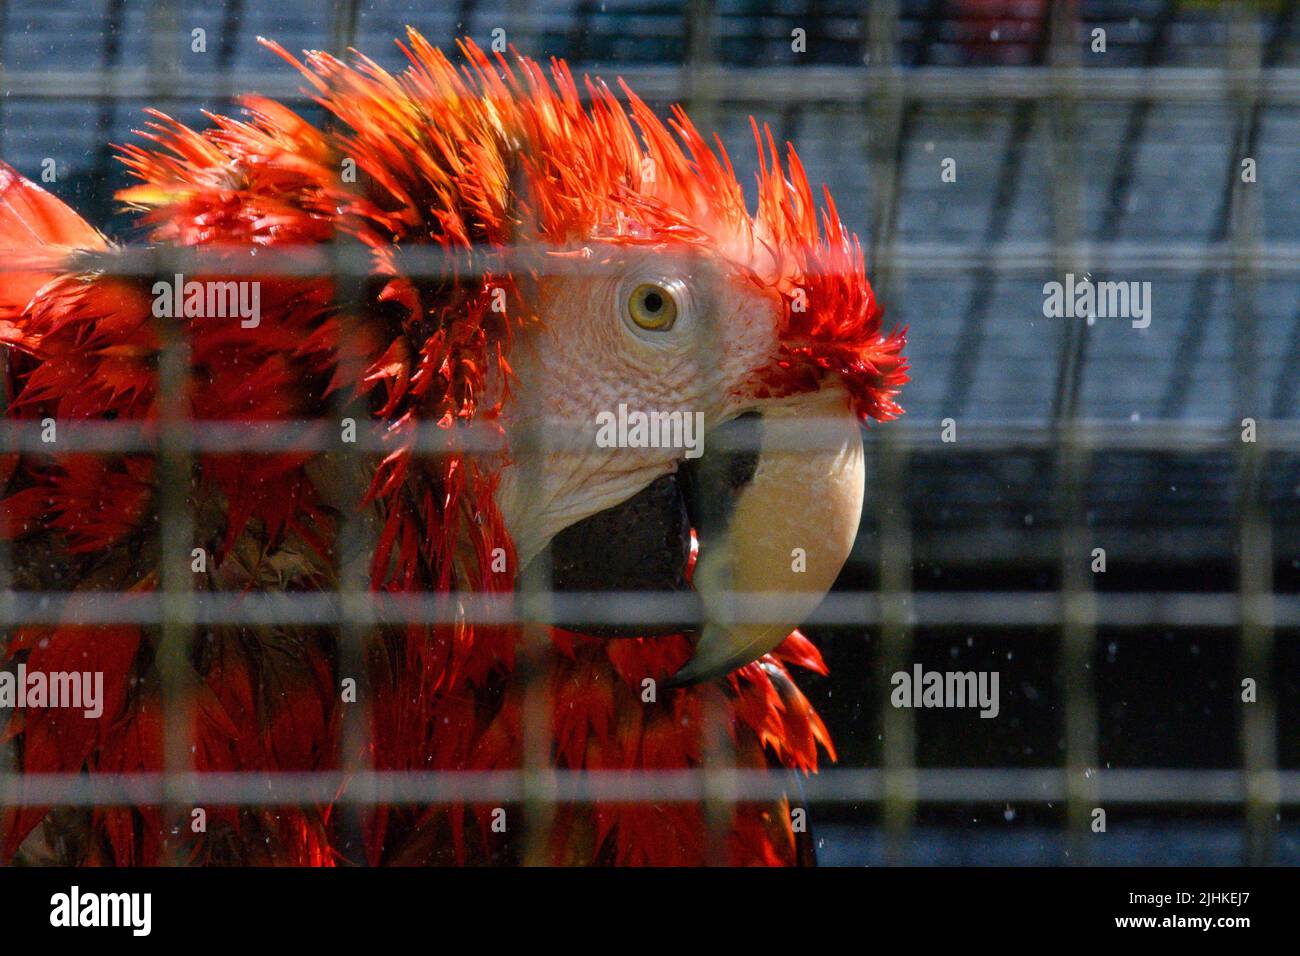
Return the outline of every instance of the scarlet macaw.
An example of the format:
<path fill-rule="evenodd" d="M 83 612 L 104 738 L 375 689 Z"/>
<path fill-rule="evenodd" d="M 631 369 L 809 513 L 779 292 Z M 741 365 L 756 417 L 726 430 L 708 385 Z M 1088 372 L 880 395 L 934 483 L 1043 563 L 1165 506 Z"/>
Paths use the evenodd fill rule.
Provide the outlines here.
<path fill-rule="evenodd" d="M 820 211 L 792 146 L 782 160 L 769 133 L 754 128 L 761 168 L 752 216 L 720 140 L 710 148 L 680 108 L 665 123 L 625 87 L 626 106 L 602 83 L 585 80 L 586 105 L 565 63 L 489 56 L 466 40 L 460 69 L 412 29 L 402 47 L 411 65 L 394 76 L 367 59 L 271 49 L 300 70 L 328 119 L 317 126 L 269 98 L 245 96 L 246 120 L 213 115 L 205 133 L 153 112 L 143 145 L 120 149 L 138 184 L 121 192 L 158 247 L 202 247 L 212 257 L 199 280 L 258 282 L 256 322 L 206 312 L 160 320 L 153 278 L 114 274 L 118 249 L 56 199 L 4 166 L 0 171 L 0 245 L 9 269 L 0 298 L 0 341 L 8 345 L 11 420 L 152 422 L 159 416 L 159 322 L 183 323 L 190 349 L 189 415 L 200 424 L 326 419 L 353 400 L 383 430 L 389 451 L 377 460 L 332 452 L 204 450 L 195 456 L 190 501 L 199 592 L 330 591 L 340 587 L 340 519 L 353 514 L 373 533 L 367 586 L 388 594 L 511 595 L 538 559 L 558 589 L 693 589 L 705 623 L 661 633 L 646 625 L 550 626 L 538 668 L 555 767 L 576 770 L 673 770 L 701 765 L 704 701 L 718 702 L 738 767 L 816 770 L 819 746 L 835 756 L 823 722 L 789 676 L 789 665 L 825 672 L 818 651 L 794 629 L 824 596 L 848 555 L 860 517 L 864 477 L 860 421 L 893 419 L 906 373 L 903 331 L 884 334 L 857 240 L 843 228 L 828 192 Z M 171 836 L 160 807 L 144 805 L 77 809 L 20 808 L 0 817 L 4 859 L 157 864 L 171 847 L 193 862 L 326 864 L 479 862 L 517 859 L 516 829 L 494 827 L 491 806 L 378 806 L 364 818 L 363 848 L 346 842 L 330 806 L 208 807 L 205 831 Z M 381 771 L 488 770 L 520 767 L 526 690 L 518 666 L 520 626 L 461 621 L 372 627 L 364 641 L 371 742 L 361 761 Z M 330 626 L 219 623 L 199 625 L 187 657 L 196 771 L 328 771 L 357 765 L 339 728 L 346 708 L 339 634 Z M 159 588 L 158 475 L 151 453 L 8 454 L 0 472 L 19 590 L 148 592 Z M 103 671 L 104 715 L 34 705 L 15 711 L 8 727 L 22 772 L 122 774 L 163 768 L 163 711 L 156 627 L 69 622 L 13 628 L 2 657 L 31 671 Z M 696 803 L 605 803 L 558 806 L 543 853 L 553 863 L 696 864 L 706 861 L 705 811 Z M 703 416 L 703 459 L 680 447 L 605 447 L 592 441 L 532 452 L 558 421 L 586 426 L 621 409 Z M 724 853 L 735 864 L 796 862 L 788 805 L 744 802 L 734 809 Z M 349 293 L 325 273 L 249 276 L 248 261 L 260 250 L 321 250 L 338 239 L 364 251 L 372 267 Z M 709 444 L 738 429 L 754 436 L 810 417 L 826 423 L 821 448 L 710 456 Z M 725 592 L 784 592 L 780 621 L 738 620 Z M 403 267 L 407 251 L 439 252 L 448 267 L 432 278 Z M 423 455 L 411 447 L 417 424 L 443 429 L 447 450 Z M 347 497 L 346 461 L 368 461 L 360 499 Z M 484 430 L 501 438 L 496 453 L 467 447 Z M 492 255 L 541 248 L 533 262 Z"/>

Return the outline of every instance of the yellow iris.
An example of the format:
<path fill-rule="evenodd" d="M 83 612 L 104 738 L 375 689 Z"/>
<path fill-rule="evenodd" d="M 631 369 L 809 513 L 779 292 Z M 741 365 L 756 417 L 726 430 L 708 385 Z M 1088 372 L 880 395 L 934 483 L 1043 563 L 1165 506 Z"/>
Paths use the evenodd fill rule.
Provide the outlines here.
<path fill-rule="evenodd" d="M 652 283 L 643 283 L 633 290 L 628 302 L 629 314 L 637 326 L 647 330 L 662 331 L 671 328 L 677 316 L 677 305 L 671 293 L 662 286 Z"/>

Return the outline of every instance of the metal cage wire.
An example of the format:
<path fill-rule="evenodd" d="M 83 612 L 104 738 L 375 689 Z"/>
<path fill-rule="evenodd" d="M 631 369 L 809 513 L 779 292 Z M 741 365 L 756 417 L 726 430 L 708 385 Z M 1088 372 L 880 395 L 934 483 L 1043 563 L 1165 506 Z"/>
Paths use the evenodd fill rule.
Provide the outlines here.
<path fill-rule="evenodd" d="M 1243 713 L 1239 765 L 1235 770 L 1099 770 L 1095 689 L 1090 665 L 1100 627 L 1167 624 L 1235 629 L 1242 673 L 1268 674 L 1277 628 L 1300 628 L 1300 596 L 1273 593 L 1270 518 L 1261 496 L 1261 474 L 1271 453 L 1300 453 L 1300 421 L 1255 415 L 1260 403 L 1252 373 L 1255 289 L 1265 276 L 1292 280 L 1300 270 L 1300 246 L 1260 235 L 1258 218 L 1230 164 L 1223 240 L 1160 245 L 1081 239 L 1077 128 L 1081 101 L 1114 101 L 1137 112 L 1152 101 L 1223 105 L 1236 116 L 1232 157 L 1257 133 L 1261 103 L 1300 104 L 1300 71 L 1275 65 L 1275 51 L 1237 5 L 1226 67 L 1084 70 L 1079 61 L 1080 10 L 1071 0 L 1051 1 L 1042 63 L 1029 67 L 955 68 L 899 65 L 899 0 L 872 1 L 862 15 L 862 67 L 758 67 L 741 77 L 714 62 L 711 29 L 718 15 L 713 0 L 690 0 L 684 64 L 618 70 L 642 96 L 681 98 L 703 127 L 719 103 L 760 101 L 792 108 L 809 101 L 842 103 L 862 111 L 872 132 L 866 157 L 874 188 L 867 268 L 883 302 L 907 275 L 1064 273 L 1084 265 L 1227 277 L 1234 294 L 1234 418 L 1259 417 L 1259 441 L 1245 444 L 1234 427 L 1218 422 L 1096 422 L 1078 416 L 1080 377 L 1090 334 L 1086 323 L 1063 324 L 1050 422 L 964 424 L 963 451 L 1037 450 L 1051 456 L 1053 497 L 1060 516 L 1056 591 L 912 592 L 912 518 L 904 489 L 915 458 L 941 450 L 934 423 L 905 421 L 870 430 L 867 443 L 877 482 L 869 499 L 878 530 L 878 588 L 832 592 L 808 623 L 877 627 L 881 636 L 882 676 L 907 666 L 918 626 L 1051 626 L 1058 635 L 1057 681 L 1064 698 L 1064 761 L 1054 768 L 918 768 L 915 715 L 882 699 L 883 765 L 877 769 L 826 768 L 803 784 L 808 802 L 878 806 L 892 859 L 901 859 L 920 806 L 936 803 L 1024 801 L 1065 804 L 1072 862 L 1088 860 L 1088 814 L 1098 804 L 1229 806 L 1243 810 L 1248 862 L 1275 860 L 1280 809 L 1300 806 L 1300 771 L 1278 770 L 1277 715 L 1267 700 Z M 13 591 L 9 548 L 0 542 L 0 621 L 137 622 L 163 629 L 159 663 L 168 713 L 165 772 L 128 777 L 0 775 L 0 806 L 162 803 L 177 818 L 193 804 L 340 803 L 350 812 L 378 802 L 496 801 L 522 804 L 529 834 L 543 834 L 555 803 L 600 800 L 703 800 L 717 837 L 731 803 L 783 794 L 783 780 L 735 768 L 715 724 L 703 766 L 693 771 L 610 773 L 556 771 L 548 767 L 546 713 L 533 661 L 546 623 L 589 596 L 550 593 L 546 567 L 522 581 L 518 600 L 459 594 L 457 607 L 435 597 L 398 598 L 351 588 L 325 594 L 197 594 L 190 582 L 191 523 L 185 490 L 194 452 L 206 450 L 341 450 L 361 456 L 384 447 L 378 433 L 342 447 L 316 421 L 248 426 L 190 422 L 183 401 L 189 351 L 179 324 L 163 322 L 158 426 L 86 425 L 65 428 L 59 450 L 153 451 L 157 456 L 162 569 L 158 592 L 113 597 Z M 524 715 L 524 760 L 521 770 L 495 773 L 388 773 L 353 761 L 334 774 L 195 774 L 186 737 L 184 653 L 195 627 L 208 622 L 338 624 L 342 661 L 359 675 L 361 636 L 376 622 L 457 620 L 524 623 L 523 673 L 531 679 Z M 1097 592 L 1088 570 L 1087 471 L 1092 455 L 1110 449 L 1188 453 L 1222 450 L 1235 459 L 1239 588 L 1234 592 Z M 918 105 L 984 99 L 1010 101 L 1019 115 L 1044 121 L 1053 163 L 1050 242 L 997 241 L 984 245 L 908 242 L 898 237 L 902 148 L 914 131 Z M 160 0 L 151 7 L 151 60 L 147 69 L 36 73 L 0 70 L 0 86 L 9 98 L 149 100 L 160 108 L 184 98 L 223 98 L 243 88 L 294 99 L 298 83 L 284 75 L 184 74 L 176 61 L 177 1 Z M 679 620 L 699 610 L 682 595 L 616 594 L 606 598 L 609 622 Z M 190 272 L 201 252 L 138 247 L 115 263 L 117 269 L 143 276 Z M 342 315 L 369 263 L 358 249 L 340 243 L 308 268 L 337 275 Z M 358 0 L 335 0 L 332 34 L 336 51 L 352 45 L 360 12 Z M 370 720 L 363 707 L 347 710 L 344 753 L 365 753 Z M 49 450 L 31 427 L 6 422 L 0 432 L 4 450 Z M 340 528 L 341 555 L 365 554 L 365 528 L 353 517 Z M 489 453 L 499 448 L 494 434 L 459 431 L 457 449 Z M 524 438 L 542 448 L 564 447 L 574 423 L 554 423 L 554 429 Z M 513 3 L 513 43 L 529 53 L 530 12 Z M 404 269 L 434 275 L 444 264 L 418 251 L 402 251 Z M 415 449 L 429 455 L 446 448 L 444 432 L 422 428 Z M 260 274 L 290 266 L 291 256 L 266 255 L 248 265 Z M 776 441 L 816 446 L 817 429 L 803 426 Z M 540 862 L 545 841 L 530 839 L 524 859 Z M 744 595 L 756 619 L 764 614 L 763 596 Z M 1293 1 L 1278 19 L 1279 34 L 1295 19 Z M 976 333 L 983 317 L 973 305 L 965 321 Z M 340 568 L 340 582 L 359 580 L 354 569 Z M 530 256 L 522 250 L 491 250 L 493 256 Z"/>

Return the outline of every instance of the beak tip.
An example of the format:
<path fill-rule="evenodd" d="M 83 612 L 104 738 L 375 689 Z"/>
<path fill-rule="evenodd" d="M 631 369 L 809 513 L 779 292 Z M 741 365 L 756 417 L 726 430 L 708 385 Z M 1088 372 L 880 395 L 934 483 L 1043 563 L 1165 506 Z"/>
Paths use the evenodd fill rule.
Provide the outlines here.
<path fill-rule="evenodd" d="M 744 663 L 744 659 L 738 659 L 730 640 L 730 631 L 713 623 L 708 623 L 701 630 L 690 657 L 667 681 L 668 688 L 679 688 L 701 684 L 725 675 Z"/>
<path fill-rule="evenodd" d="M 696 667 L 696 661 L 693 656 L 665 681 L 665 686 L 669 689 L 680 689 L 695 685 L 706 679 L 708 675 L 700 673 L 700 669 Z"/>

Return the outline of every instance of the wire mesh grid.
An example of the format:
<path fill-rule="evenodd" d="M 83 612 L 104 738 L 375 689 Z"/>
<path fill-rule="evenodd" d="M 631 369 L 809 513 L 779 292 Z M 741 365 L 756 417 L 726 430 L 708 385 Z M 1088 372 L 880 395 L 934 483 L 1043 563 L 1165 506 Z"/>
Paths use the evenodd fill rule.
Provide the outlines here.
<path fill-rule="evenodd" d="M 955 68 L 925 62 L 938 38 L 915 35 L 916 20 L 899 0 L 868 3 L 852 25 L 861 63 L 739 71 L 717 60 L 726 21 L 712 0 L 691 0 L 682 18 L 685 54 L 680 65 L 617 68 L 644 97 L 682 101 L 703 127 L 722 104 L 798 111 L 804 103 L 839 104 L 861 113 L 870 132 L 864 157 L 872 185 L 867 267 L 880 298 L 888 304 L 912 280 L 955 275 L 976 277 L 944 403 L 961 422 L 963 453 L 1040 453 L 1056 518 L 1054 589 L 916 590 L 911 476 L 919 459 L 949 451 L 934 422 L 904 420 L 866 432 L 873 479 L 868 502 L 875 587 L 835 589 L 807 625 L 872 628 L 880 635 L 880 678 L 910 666 L 918 628 L 1038 627 L 1055 633 L 1056 682 L 1063 700 L 1063 761 L 1054 767 L 918 767 L 917 715 L 880 695 L 880 767 L 828 767 L 802 784 L 808 803 L 877 806 L 892 860 L 903 860 L 921 808 L 928 805 L 1025 802 L 1065 806 L 1072 863 L 1089 860 L 1088 825 L 1097 806 L 1223 806 L 1244 812 L 1244 859 L 1258 863 L 1276 860 L 1280 811 L 1300 805 L 1300 771 L 1278 768 L 1277 716 L 1267 692 L 1241 717 L 1238 766 L 1228 769 L 1100 769 L 1094 659 L 1101 629 L 1168 626 L 1228 629 L 1237 634 L 1237 671 L 1270 683 L 1277 631 L 1300 629 L 1300 595 L 1275 593 L 1271 513 L 1264 489 L 1271 457 L 1300 455 L 1300 424 L 1259 392 L 1255 297 L 1261 281 L 1293 282 L 1300 267 L 1300 244 L 1262 234 L 1257 203 L 1242 187 L 1236 160 L 1255 151 L 1263 105 L 1300 105 L 1300 73 L 1278 64 L 1294 20 L 1294 2 L 1261 20 L 1247 3 L 1232 5 L 1224 66 L 1160 67 L 1174 3 L 1164 4 L 1136 65 L 1097 71 L 1082 66 L 1080 4 L 1066 0 L 1046 2 L 1030 65 Z M 338 443 L 315 421 L 238 425 L 190 421 L 183 399 L 190 358 L 181 324 L 161 321 L 159 422 L 69 426 L 61 431 L 60 451 L 137 451 L 157 454 L 162 563 L 158 592 L 117 595 L 14 591 L 9 547 L 0 552 L 0 614 L 7 623 L 139 623 L 162 628 L 159 663 L 168 715 L 165 772 L 135 776 L 0 774 L 0 806 L 165 804 L 176 821 L 194 804 L 338 804 L 350 812 L 378 803 L 500 802 L 522 804 L 530 833 L 543 834 L 556 803 L 592 801 L 704 801 L 716 838 L 736 801 L 780 798 L 787 781 L 734 767 L 715 713 L 706 756 L 698 771 L 574 772 L 549 767 L 547 713 L 537 686 L 524 706 L 524 761 L 517 772 L 377 772 L 358 756 L 335 773 L 195 773 L 187 737 L 185 648 L 202 623 L 331 624 L 341 627 L 340 658 L 361 674 L 361 641 L 376 623 L 522 623 L 524 675 L 538 681 L 530 657 L 545 639 L 544 625 L 599 605 L 608 623 L 682 621 L 699 615 L 698 603 L 679 593 L 552 593 L 545 561 L 522 581 L 517 596 L 464 595 L 454 608 L 435 597 L 385 595 L 342 585 L 336 594 L 195 594 L 188 565 L 194 528 L 185 492 L 195 453 L 230 449 L 338 451 Z M 1218 420 L 1096 421 L 1079 415 L 1091 324 L 1062 324 L 1047 421 L 964 421 L 989 301 L 977 289 L 1006 276 L 1060 275 L 1090 269 L 1185 276 L 1229 283 L 1233 303 L 1231 416 Z M 1113 452 L 1228 455 L 1233 461 L 1237 588 L 1215 591 L 1098 591 L 1088 565 L 1090 468 L 1096 455 Z M 1201 242 L 1125 242 L 1112 221 L 1084 239 L 1079 143 L 1084 108 L 1113 102 L 1129 115 L 1109 208 L 1121 208 L 1152 104 L 1184 103 L 1226 109 L 1232 116 L 1220 235 Z M 1019 175 L 1031 127 L 1041 127 L 1050 161 L 1050 240 L 1006 239 L 1005 222 L 971 244 L 909 240 L 901 227 L 902 157 L 929 106 L 983 101 L 1009 104 L 1014 119 L 1002 163 L 1003 179 Z M 223 99 L 245 89 L 294 100 L 299 83 L 281 72 L 185 72 L 176 61 L 179 4 L 162 0 L 149 7 L 149 65 L 68 72 L 3 70 L 0 83 L 10 101 L 83 99 L 168 105 L 186 99 Z M 343 316 L 372 264 L 361 249 L 338 242 L 334 247 L 261 256 L 249 272 L 333 274 Z M 200 251 L 141 246 L 114 257 L 113 269 L 142 277 L 202 271 Z M 504 12 L 517 48 L 538 55 L 546 20 L 520 2 Z M 363 8 L 356 0 L 336 0 L 329 30 L 331 49 L 353 46 Z M 528 451 L 589 439 L 576 423 L 556 422 L 543 433 L 523 436 Z M 371 716 L 357 708 L 347 714 L 345 753 L 366 755 Z M 49 451 L 34 428 L 8 421 L 3 427 L 4 450 Z M 355 518 L 341 527 L 339 555 L 362 556 L 374 542 Z M 495 430 L 457 432 L 457 450 L 489 454 L 501 449 Z M 402 249 L 400 266 L 410 274 L 436 276 L 444 264 L 435 254 Z M 818 429 L 805 423 L 773 440 L 787 447 L 818 447 Z M 428 426 L 414 438 L 420 455 L 447 450 L 447 433 Z M 387 449 L 382 434 L 364 433 L 344 451 L 360 456 Z M 533 249 L 486 249 L 495 262 L 536 261 Z M 764 620 L 764 595 L 744 595 L 748 615 Z M 1237 421 L 1257 419 L 1259 440 L 1243 443 Z M 533 839 L 524 859 L 540 863 L 545 846 Z M 339 582 L 364 580 L 355 568 L 340 567 Z M 473 23 L 476 4 L 465 2 L 459 21 Z M 337 417 L 367 415 L 340 402 Z M 921 51 L 903 65 L 900 52 L 909 44 Z M 346 487 L 339 497 L 359 500 L 362 488 Z"/>

